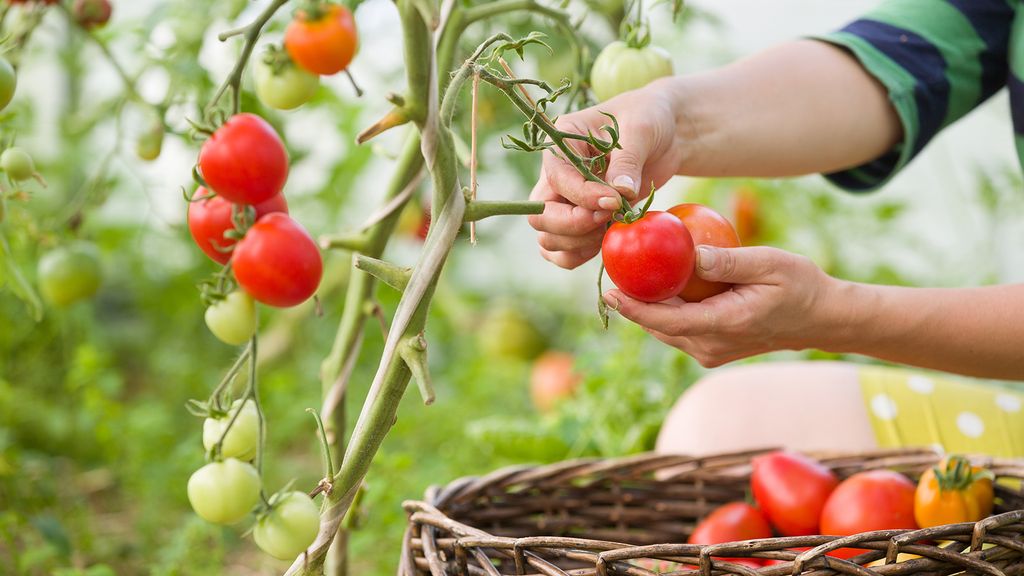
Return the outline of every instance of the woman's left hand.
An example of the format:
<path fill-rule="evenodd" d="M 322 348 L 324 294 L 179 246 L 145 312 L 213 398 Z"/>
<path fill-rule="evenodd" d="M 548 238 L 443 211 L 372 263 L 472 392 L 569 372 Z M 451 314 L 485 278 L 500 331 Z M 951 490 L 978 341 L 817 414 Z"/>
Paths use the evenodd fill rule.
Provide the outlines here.
<path fill-rule="evenodd" d="M 630 298 L 618 290 L 610 290 L 603 295 L 606 303 L 623 316 L 635 322 L 660 340 L 689 354 L 705 367 L 711 367 L 765 352 L 823 346 L 830 331 L 829 299 L 825 295 L 836 282 L 808 258 L 769 247 L 720 248 L 699 246 L 695 273 L 703 279 L 734 284 L 733 289 L 697 303 L 688 303 L 678 298 L 656 303 L 647 303 Z"/>

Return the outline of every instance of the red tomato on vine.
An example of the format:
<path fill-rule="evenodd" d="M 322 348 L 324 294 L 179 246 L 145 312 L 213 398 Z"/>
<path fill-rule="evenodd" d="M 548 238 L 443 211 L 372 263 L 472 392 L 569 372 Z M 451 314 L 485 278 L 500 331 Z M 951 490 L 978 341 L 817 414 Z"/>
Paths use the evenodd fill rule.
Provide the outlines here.
<path fill-rule="evenodd" d="M 220 196 L 233 203 L 255 205 L 267 200 L 281 192 L 287 179 L 289 163 L 285 146 L 273 127 L 263 119 L 253 114 L 243 113 L 234 116 L 212 134 L 202 146 L 199 157 L 199 169 L 205 182 Z"/>
<path fill-rule="evenodd" d="M 729 221 L 717 212 L 706 206 L 694 203 L 685 203 L 670 208 L 668 212 L 679 218 L 689 230 L 695 246 L 706 245 L 728 248 L 740 247 L 739 237 Z M 686 302 L 698 302 L 729 290 L 732 284 L 712 282 L 693 276 L 679 295 Z"/>
<path fill-rule="evenodd" d="M 209 257 L 220 264 L 226 264 L 231 257 L 231 248 L 237 240 L 225 236 L 226 232 L 234 229 L 232 203 L 219 196 L 211 196 L 207 189 L 200 187 L 196 193 L 196 200 L 189 204 L 187 219 L 190 232 L 197 246 Z M 254 206 L 256 222 L 266 214 L 277 212 L 288 214 L 287 202 L 283 194 L 278 194 L 267 200 Z"/>
<path fill-rule="evenodd" d="M 112 12 L 112 7 L 109 0 L 75 0 L 72 10 L 75 20 L 79 25 L 88 30 L 94 29 L 103 26 L 110 20 Z"/>
<path fill-rule="evenodd" d="M 256 300 L 270 306 L 288 307 L 300 304 L 312 296 L 319 286 L 322 277 L 323 265 L 318 246 L 302 226 L 285 214 L 277 212 L 266 215 L 257 221 L 235 247 L 232 263 L 235 277 L 241 287 Z"/>
<path fill-rule="evenodd" d="M 287 52 L 300 67 L 310 72 L 321 75 L 331 75 L 346 69 L 354 57 L 358 43 L 357 29 L 353 15 L 347 8 L 341 5 L 332 4 L 323 6 L 313 13 L 300 10 L 287 28 L 284 41 Z"/>
<path fill-rule="evenodd" d="M 666 212 L 649 211 L 634 222 L 616 222 L 606 231 L 602 244 L 603 261 L 608 274 L 617 287 L 630 297 L 647 302 L 659 302 L 678 295 L 690 279 L 694 271 L 695 257 L 692 237 L 680 219 Z"/>

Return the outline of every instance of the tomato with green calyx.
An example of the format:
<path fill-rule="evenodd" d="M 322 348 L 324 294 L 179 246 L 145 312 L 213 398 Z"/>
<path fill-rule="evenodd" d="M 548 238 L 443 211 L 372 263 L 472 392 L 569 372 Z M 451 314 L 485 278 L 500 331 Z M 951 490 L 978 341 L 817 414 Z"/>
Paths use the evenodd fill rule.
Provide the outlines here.
<path fill-rule="evenodd" d="M 609 227 L 602 242 L 602 252 L 605 268 L 610 278 L 620 290 L 632 298 L 647 302 L 658 302 L 677 296 L 687 284 L 694 272 L 695 257 L 693 240 L 685 226 L 678 218 L 668 213 L 659 211 L 645 211 L 639 217 L 616 222 Z"/>
<path fill-rule="evenodd" d="M 318 246 L 302 226 L 284 213 L 270 213 L 258 220 L 235 247 L 232 263 L 235 277 L 241 287 L 259 302 L 276 307 L 288 307 L 300 304 L 309 298 L 316 292 L 322 276 L 323 264 Z"/>
<path fill-rule="evenodd" d="M 531 360 L 544 351 L 547 345 L 545 336 L 528 316 L 514 305 L 506 303 L 498 303 L 488 310 L 481 322 L 478 333 L 481 349 L 487 357 L 510 360 Z"/>
<path fill-rule="evenodd" d="M 954 455 L 944 459 L 936 466 L 924 472 L 919 481 L 915 493 L 915 519 L 920 528 L 924 528 L 966 522 L 976 522 L 991 514 L 993 507 L 993 473 L 981 467 L 972 466 L 964 456 Z"/>
<path fill-rule="evenodd" d="M 98 291 L 101 284 L 102 272 L 98 253 L 94 245 L 84 242 L 78 242 L 51 250 L 41 258 L 38 264 L 38 280 L 43 297 L 52 304 L 63 307 L 92 297 Z"/>
<path fill-rule="evenodd" d="M 227 295 L 224 299 L 210 305 L 205 312 L 205 320 L 209 329 L 218 339 L 227 344 L 235 346 L 241 345 L 249 341 L 257 329 L 257 319 L 255 301 L 243 290 L 237 290 Z"/>
<path fill-rule="evenodd" d="M 254 459 L 257 453 L 259 438 L 259 416 L 255 403 L 251 400 L 242 401 L 238 399 L 232 403 L 227 413 L 212 415 L 205 419 L 203 427 L 203 446 L 208 451 L 212 450 L 217 443 L 223 437 L 220 455 L 224 458 L 235 458 L 239 460 L 248 461 Z M 232 425 L 232 418 L 236 419 Z"/>
<path fill-rule="evenodd" d="M 259 517 L 253 531 L 254 540 L 259 548 L 268 554 L 280 560 L 291 560 L 304 552 L 314 541 L 319 531 L 319 511 L 313 500 L 306 494 L 297 490 L 275 494 L 270 500 L 270 509 Z"/>
<path fill-rule="evenodd" d="M 262 118 L 253 114 L 243 113 L 234 116 L 212 134 L 202 146 L 199 157 L 198 168 L 207 185 L 230 202 L 241 204 L 257 204 L 268 200 L 282 191 L 287 179 L 289 164 L 287 152 L 282 141 L 272 126 Z"/>
<path fill-rule="evenodd" d="M 4 110 L 11 101 L 15 93 L 17 84 L 17 77 L 16 72 L 10 62 L 4 58 L 0 57 L 0 111 Z"/>
<path fill-rule="evenodd" d="M 917 529 L 917 525 L 914 514 L 915 484 L 905 476 L 890 470 L 871 470 L 852 475 L 839 484 L 829 497 L 821 513 L 820 528 L 822 534 L 844 536 L 877 530 L 900 529 Z M 866 551 L 854 548 L 842 548 L 828 554 L 840 558 L 850 558 Z"/>
<path fill-rule="evenodd" d="M 838 479 L 827 467 L 804 455 L 791 452 L 774 452 L 755 457 L 752 461 L 751 487 L 755 500 L 770 522 L 785 536 L 796 536 L 817 534 L 822 511 L 828 498 L 838 483 Z"/>
<path fill-rule="evenodd" d="M 573 395 L 581 380 L 580 375 L 574 371 L 574 356 L 568 353 L 559 351 L 547 351 L 536 360 L 531 370 L 530 383 L 530 397 L 535 407 L 542 412 L 550 412 L 560 402 Z"/>
<path fill-rule="evenodd" d="M 654 46 L 631 47 L 625 42 L 617 41 L 606 46 L 596 58 L 591 71 L 591 86 L 598 100 L 606 101 L 622 93 L 643 87 L 654 80 L 673 74 L 673 66 L 671 58 L 665 50 Z"/>
<path fill-rule="evenodd" d="M 34 178 L 42 182 L 41 176 L 36 171 L 33 159 L 28 153 L 21 149 L 16 147 L 11 147 L 4 151 L 0 157 L 0 167 L 12 181 L 19 182 Z"/>
<path fill-rule="evenodd" d="M 72 9 L 72 13 L 77 23 L 85 29 L 90 30 L 104 26 L 110 19 L 112 12 L 112 8 L 110 0 L 75 0 Z"/>
<path fill-rule="evenodd" d="M 292 110 L 310 101 L 314 96 L 320 84 L 319 76 L 297 66 L 287 54 L 277 49 L 271 49 L 255 64 L 254 73 L 256 95 L 263 104 L 269 107 L 282 110 Z"/>
<path fill-rule="evenodd" d="M 260 487 L 260 477 L 255 467 L 248 463 L 229 457 L 223 461 L 209 463 L 192 474 L 187 485 L 188 498 L 193 509 L 200 517 L 209 522 L 217 524 L 232 524 L 244 518 L 259 501 Z"/>
<path fill-rule="evenodd" d="M 197 245 L 208 257 L 221 264 L 225 264 L 230 260 L 236 239 L 227 234 L 235 229 L 233 207 L 232 203 L 220 196 L 213 196 L 204 188 L 200 187 L 196 192 L 194 201 L 189 204 L 187 217 L 190 234 Z M 288 213 L 287 202 L 282 192 L 252 207 L 254 211 L 253 216 L 256 221 L 270 213 Z M 240 208 L 245 208 L 245 205 L 236 205 Z"/>
<path fill-rule="evenodd" d="M 289 54 L 300 67 L 312 73 L 322 75 L 331 75 L 346 69 L 356 53 L 358 42 L 357 30 L 353 15 L 346 7 L 336 4 L 321 5 L 314 13 L 301 10 L 297 11 L 295 17 L 286 29 L 284 43 Z"/>
<path fill-rule="evenodd" d="M 738 235 L 729 221 L 712 209 L 700 204 L 692 203 L 684 203 L 671 208 L 667 211 L 681 220 L 689 231 L 695 246 L 706 245 L 728 248 L 740 247 Z M 679 295 L 686 302 L 697 302 L 727 291 L 731 288 L 731 284 L 711 282 L 694 275 Z"/>

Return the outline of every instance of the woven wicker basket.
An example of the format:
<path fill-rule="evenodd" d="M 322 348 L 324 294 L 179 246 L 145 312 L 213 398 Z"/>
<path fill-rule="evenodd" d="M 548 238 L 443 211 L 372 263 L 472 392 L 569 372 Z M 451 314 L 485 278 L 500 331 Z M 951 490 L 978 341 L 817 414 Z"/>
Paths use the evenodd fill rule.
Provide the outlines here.
<path fill-rule="evenodd" d="M 751 458 L 762 451 L 697 458 L 650 454 L 611 460 L 575 460 L 542 467 L 511 467 L 486 476 L 460 479 L 445 487 L 428 489 L 426 500 L 405 503 L 410 522 L 404 538 L 399 575 L 489 575 L 603 576 L 702 575 L 780 576 L 788 574 L 873 576 L 942 575 L 959 573 L 1010 576 L 1024 574 L 1024 461 L 972 457 L 973 463 L 987 466 L 1000 478 L 1012 479 L 996 484 L 996 515 L 980 522 L 951 525 L 922 530 L 886 530 L 841 538 L 833 536 L 784 537 L 709 546 L 683 544 L 698 520 L 722 504 L 746 498 Z M 842 478 L 866 469 L 889 468 L 916 477 L 940 458 L 930 450 L 901 450 L 854 454 L 813 454 Z M 829 551 L 853 544 L 868 551 L 847 561 L 824 555 Z M 782 560 L 758 569 L 716 558 L 749 557 Z M 811 547 L 803 553 L 792 549 Z"/>

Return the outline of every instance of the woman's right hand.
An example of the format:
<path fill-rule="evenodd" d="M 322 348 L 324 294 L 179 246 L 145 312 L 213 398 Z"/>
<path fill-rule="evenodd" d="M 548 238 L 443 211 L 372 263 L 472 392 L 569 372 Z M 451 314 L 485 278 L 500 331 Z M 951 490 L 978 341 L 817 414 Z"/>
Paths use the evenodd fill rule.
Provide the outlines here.
<path fill-rule="evenodd" d="M 599 253 L 606 224 L 620 205 L 619 194 L 632 204 L 648 195 L 652 189 L 660 187 L 678 172 L 684 156 L 683 127 L 675 109 L 671 77 L 655 82 L 641 89 L 625 93 L 597 106 L 560 117 L 556 123 L 560 130 L 584 135 L 589 132 L 601 138 L 608 138 L 600 129 L 611 122 L 602 112 L 614 115 L 619 123 L 621 148 L 611 152 L 605 179 L 612 187 L 585 180 L 570 162 L 546 150 L 539 180 L 529 198 L 545 202 L 544 214 L 529 216 L 529 222 L 538 232 L 538 241 L 543 258 L 569 270 L 584 263 Z M 568 140 L 581 155 L 592 156 L 596 153 L 585 141 Z"/>

